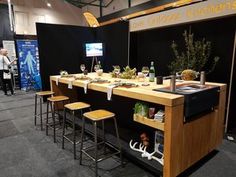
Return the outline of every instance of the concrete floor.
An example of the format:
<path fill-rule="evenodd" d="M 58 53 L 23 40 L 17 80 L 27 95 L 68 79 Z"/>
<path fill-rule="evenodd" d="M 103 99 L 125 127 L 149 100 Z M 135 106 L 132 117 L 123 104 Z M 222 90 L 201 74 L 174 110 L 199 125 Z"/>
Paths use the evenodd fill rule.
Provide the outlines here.
<path fill-rule="evenodd" d="M 40 131 L 38 126 L 36 129 L 33 124 L 34 100 L 34 93 L 16 91 L 16 95 L 12 96 L 5 96 L 0 92 L 0 177 L 90 177 L 94 177 L 94 169 L 88 159 L 85 159 L 83 166 L 80 166 L 78 160 L 74 160 L 72 150 L 71 144 L 66 143 L 66 149 L 62 151 L 60 140 L 56 145 L 53 141 L 52 136 L 46 136 L 44 131 Z M 236 177 L 236 144 L 228 141 L 224 140 L 222 145 L 218 148 L 219 152 L 207 161 L 198 165 L 189 173 L 183 176 L 200 177 Z M 112 158 L 102 162 L 99 166 L 99 175 L 103 177 L 155 177 L 147 171 L 125 159 L 126 164 L 124 168 L 120 167 L 119 164 L 118 159 Z"/>

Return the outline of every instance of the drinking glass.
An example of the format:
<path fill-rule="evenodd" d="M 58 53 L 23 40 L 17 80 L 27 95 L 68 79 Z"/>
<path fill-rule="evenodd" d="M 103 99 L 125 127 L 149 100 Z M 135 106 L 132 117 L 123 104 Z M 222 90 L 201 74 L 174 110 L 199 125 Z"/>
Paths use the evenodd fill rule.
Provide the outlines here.
<path fill-rule="evenodd" d="M 94 68 L 95 72 L 98 72 L 96 71 L 100 69 L 100 66 L 99 65 L 95 65 Z"/>
<path fill-rule="evenodd" d="M 86 69 L 85 64 L 81 64 L 80 67 L 81 70 L 84 74 L 85 67 Z"/>
<path fill-rule="evenodd" d="M 143 73 L 145 77 L 145 82 L 146 80 L 146 78 L 149 73 L 149 67 L 145 66 L 143 67 L 142 68 L 142 73 Z"/>

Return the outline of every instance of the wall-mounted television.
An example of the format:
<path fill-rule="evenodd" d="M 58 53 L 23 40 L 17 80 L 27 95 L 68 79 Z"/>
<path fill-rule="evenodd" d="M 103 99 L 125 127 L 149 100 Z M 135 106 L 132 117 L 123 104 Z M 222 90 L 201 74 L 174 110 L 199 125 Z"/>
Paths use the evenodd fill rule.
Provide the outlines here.
<path fill-rule="evenodd" d="M 92 57 L 103 56 L 104 48 L 103 43 L 86 43 L 85 45 L 86 57 Z"/>

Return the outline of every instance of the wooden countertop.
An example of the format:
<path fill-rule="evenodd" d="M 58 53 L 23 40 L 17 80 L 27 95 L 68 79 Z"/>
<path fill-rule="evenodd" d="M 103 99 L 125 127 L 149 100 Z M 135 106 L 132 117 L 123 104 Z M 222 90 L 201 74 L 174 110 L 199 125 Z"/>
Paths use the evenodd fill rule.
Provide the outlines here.
<path fill-rule="evenodd" d="M 169 86 L 169 80 L 164 80 L 163 84 L 162 85 L 158 85 L 154 82 L 147 82 L 151 85 L 147 86 L 143 86 L 141 85 L 145 82 L 142 82 L 137 79 L 127 79 L 111 78 L 110 74 L 104 72 L 102 76 L 97 76 L 97 74 L 95 73 L 88 73 L 87 77 L 92 78 L 90 79 L 99 78 L 111 81 L 110 82 L 110 83 L 92 83 L 88 84 L 88 89 L 107 93 L 108 87 L 111 84 L 115 83 L 115 81 L 120 80 L 122 81 L 120 82 L 134 83 L 138 85 L 138 87 L 129 88 L 119 87 L 113 88 L 113 94 L 116 95 L 127 97 L 131 98 L 145 101 L 150 102 L 167 106 L 173 106 L 180 105 L 184 103 L 184 97 L 181 95 L 153 91 L 153 89 L 161 88 L 164 87 Z M 58 75 L 59 76 L 50 76 L 50 80 L 53 81 L 57 81 L 57 79 L 59 83 L 69 84 L 70 83 L 74 86 L 80 87 L 84 87 L 86 81 L 82 80 L 76 80 L 73 78 L 62 78 Z M 81 74 L 73 74 L 73 76 L 77 77 L 81 77 L 83 75 Z M 222 86 L 222 88 L 225 84 L 210 83 L 215 85 Z"/>

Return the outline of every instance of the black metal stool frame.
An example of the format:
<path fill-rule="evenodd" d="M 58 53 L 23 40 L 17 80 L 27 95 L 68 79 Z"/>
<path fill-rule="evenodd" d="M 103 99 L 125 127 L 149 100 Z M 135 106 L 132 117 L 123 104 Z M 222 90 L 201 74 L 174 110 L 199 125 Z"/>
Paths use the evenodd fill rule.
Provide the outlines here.
<path fill-rule="evenodd" d="M 52 121 L 53 135 L 54 143 L 56 143 L 56 128 L 55 113 L 55 104 L 58 102 L 54 102 L 54 105 L 52 101 L 47 100 L 47 109 L 46 124 L 46 134 L 48 137 L 48 128 L 51 127 L 51 123 L 50 125 L 48 122 L 49 115 L 48 117 L 49 111 L 49 103 L 50 105 L 52 117 L 52 119 L 53 123 Z M 64 103 L 62 104 L 65 105 L 65 101 L 64 100 L 60 102 Z M 61 124 L 60 120 L 59 119 L 59 124 Z M 59 112 L 57 114 L 59 117 Z M 67 101 L 70 102 L 70 100 Z"/>
<path fill-rule="evenodd" d="M 90 148 L 92 147 L 89 147 L 85 149 L 83 149 L 84 136 L 85 126 L 85 116 L 83 116 L 82 119 L 82 125 L 81 140 L 80 157 L 80 165 L 82 165 L 82 153 L 83 153 L 90 158 L 95 162 L 95 177 L 99 176 L 98 175 L 98 168 L 97 163 L 110 157 L 117 154 L 120 154 L 121 164 L 123 166 L 122 154 L 121 149 L 121 144 L 120 142 L 118 128 L 115 116 L 113 116 L 113 119 L 115 127 L 117 142 L 117 143 L 119 147 L 118 149 L 112 145 L 110 143 L 106 142 L 105 137 L 105 131 L 104 120 L 102 120 L 103 138 L 104 143 L 106 144 L 117 151 L 118 152 L 113 153 L 108 156 L 107 157 L 98 159 L 98 155 L 97 150 L 98 152 L 97 146 L 101 143 L 98 143 L 97 128 L 97 122 L 99 121 L 94 121 L 90 120 L 93 122 L 94 130 L 94 142 L 95 152 L 95 156 L 94 158 L 87 153 L 86 152 L 85 150 Z"/>
<path fill-rule="evenodd" d="M 43 114 L 46 114 L 48 113 L 46 112 L 43 113 L 42 110 L 43 100 L 43 96 L 39 96 L 40 102 L 40 107 L 39 105 L 40 109 L 40 113 L 38 115 L 37 112 L 38 104 L 37 106 L 38 100 L 38 96 L 39 95 L 35 94 L 35 107 L 34 122 L 35 127 L 37 124 L 37 118 L 40 117 L 40 127 L 42 132 L 43 128 Z M 48 96 L 50 96 L 49 94 Z"/>
<path fill-rule="evenodd" d="M 63 125 L 62 129 L 63 127 L 62 136 L 62 149 L 64 149 L 64 141 L 65 139 L 72 143 L 73 145 L 74 160 L 75 158 L 76 160 L 76 145 L 80 143 L 80 141 L 77 141 L 76 143 L 76 127 L 75 120 L 77 117 L 75 115 L 75 110 L 71 111 L 72 110 L 67 109 L 71 112 L 72 112 L 72 118 L 73 116 L 72 120 L 71 125 L 72 123 L 73 134 L 72 132 L 73 136 L 73 140 L 69 139 L 65 134 L 66 122 L 67 118 L 66 120 L 66 112 L 67 108 L 64 107 L 63 120 Z M 90 107 L 88 108 L 80 109 L 81 119 L 83 116 L 83 110 L 85 109 L 89 109 L 91 112 L 91 108 Z M 77 111 L 79 111 L 78 109 Z"/>

